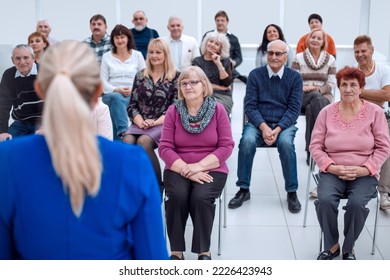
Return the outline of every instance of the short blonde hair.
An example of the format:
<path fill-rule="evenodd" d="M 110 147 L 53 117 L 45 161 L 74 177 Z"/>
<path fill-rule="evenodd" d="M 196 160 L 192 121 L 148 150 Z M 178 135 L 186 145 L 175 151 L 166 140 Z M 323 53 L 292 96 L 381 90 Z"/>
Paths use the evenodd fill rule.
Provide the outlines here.
<path fill-rule="evenodd" d="M 83 43 L 76 41 L 64 41 L 47 49 L 42 57 L 37 82 L 45 99 L 43 118 L 44 136 L 48 145 L 54 168 L 63 183 L 65 190 L 69 192 L 71 206 L 74 213 L 78 218 L 81 214 L 86 194 L 96 196 L 100 188 L 102 168 L 101 157 L 91 115 L 93 103 L 96 98 L 97 91 L 101 83 L 99 65 L 90 47 Z"/>
<path fill-rule="evenodd" d="M 221 58 L 226 58 L 230 57 L 230 43 L 226 35 L 216 32 L 208 32 L 202 41 L 201 46 L 201 53 L 204 55 L 206 52 L 206 48 L 207 42 L 211 39 L 213 39 L 217 41 L 221 44 L 221 49 L 220 54 Z"/>
<path fill-rule="evenodd" d="M 321 46 L 321 51 L 326 51 L 328 45 L 327 36 L 324 30 L 320 28 L 315 28 L 311 30 L 306 39 L 306 45 L 309 49 L 309 43 L 310 37 L 311 37 L 313 33 L 318 31 L 322 32 L 323 36 L 324 42 L 323 46 Z"/>
<path fill-rule="evenodd" d="M 210 96 L 213 94 L 213 89 L 211 84 L 208 78 L 204 72 L 200 67 L 196 66 L 189 66 L 182 71 L 178 79 L 178 98 L 179 100 L 183 100 L 184 98 L 182 90 L 180 84 L 183 79 L 187 79 L 191 77 L 195 77 L 200 80 L 204 88 L 203 95 L 203 97 Z"/>

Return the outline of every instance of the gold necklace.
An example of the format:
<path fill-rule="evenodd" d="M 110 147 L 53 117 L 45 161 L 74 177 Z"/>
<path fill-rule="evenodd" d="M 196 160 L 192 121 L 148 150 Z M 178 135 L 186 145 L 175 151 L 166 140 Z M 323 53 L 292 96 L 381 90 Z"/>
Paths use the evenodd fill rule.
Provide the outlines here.
<path fill-rule="evenodd" d="M 365 76 L 369 76 L 373 71 L 375 67 L 375 61 L 373 61 L 373 64 L 369 72 L 367 72 L 362 69 L 361 68 L 359 64 L 358 69 L 362 71 L 365 75 Z"/>

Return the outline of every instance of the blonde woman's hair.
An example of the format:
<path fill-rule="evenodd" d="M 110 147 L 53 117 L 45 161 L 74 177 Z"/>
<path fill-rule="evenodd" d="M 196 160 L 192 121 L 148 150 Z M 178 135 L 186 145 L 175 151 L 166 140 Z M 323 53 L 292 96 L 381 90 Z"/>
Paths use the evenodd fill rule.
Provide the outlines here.
<path fill-rule="evenodd" d="M 169 81 L 173 80 L 176 74 L 176 67 L 173 61 L 173 60 L 168 43 L 164 40 L 160 38 L 155 38 L 150 41 L 148 46 L 146 62 L 146 66 L 143 72 L 144 77 L 147 77 L 152 75 L 153 67 L 150 60 L 149 51 L 152 47 L 156 48 L 160 50 L 164 53 L 164 78 Z"/>
<path fill-rule="evenodd" d="M 324 42 L 322 47 L 321 45 L 321 51 L 326 51 L 327 49 L 328 44 L 327 37 L 327 36 L 324 30 L 320 28 L 315 28 L 311 30 L 306 39 L 306 45 L 309 49 L 309 42 L 310 38 L 314 32 L 320 31 L 323 35 Z"/>
<path fill-rule="evenodd" d="M 203 93 L 203 97 L 210 96 L 213 94 L 213 89 L 211 84 L 207 76 L 201 68 L 197 66 L 189 66 L 182 71 L 178 79 L 178 99 L 182 100 L 184 98 L 182 89 L 180 85 L 182 80 L 191 78 L 195 79 L 200 80 L 202 84 L 204 89 Z"/>
<path fill-rule="evenodd" d="M 206 53 L 206 49 L 207 43 L 210 39 L 217 41 L 221 44 L 221 48 L 220 53 L 221 58 L 226 58 L 230 57 L 230 44 L 229 40 L 226 35 L 214 31 L 207 33 L 202 41 L 201 46 L 201 53 L 204 55 Z"/>
<path fill-rule="evenodd" d="M 75 41 L 64 41 L 47 49 L 42 57 L 37 80 L 45 99 L 43 118 L 44 136 L 47 142 L 54 168 L 63 183 L 65 189 L 69 194 L 72 211 L 78 218 L 81 214 L 86 195 L 96 196 L 100 187 L 102 168 L 101 157 L 91 115 L 92 106 L 95 99 L 96 92 L 100 85 L 99 66 L 91 49 L 85 44 Z"/>

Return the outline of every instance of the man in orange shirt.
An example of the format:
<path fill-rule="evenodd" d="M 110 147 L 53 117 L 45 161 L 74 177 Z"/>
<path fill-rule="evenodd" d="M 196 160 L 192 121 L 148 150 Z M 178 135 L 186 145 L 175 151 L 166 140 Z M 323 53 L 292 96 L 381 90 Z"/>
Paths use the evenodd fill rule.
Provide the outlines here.
<path fill-rule="evenodd" d="M 312 31 L 315 28 L 321 28 L 322 30 L 322 21 L 323 23 L 322 17 L 318 14 L 311 14 L 308 18 L 308 23 Z M 326 51 L 330 54 L 334 56 L 336 59 L 336 47 L 333 38 L 328 34 L 326 34 L 327 37 L 327 41 L 328 45 Z M 306 42 L 308 34 L 304 34 L 300 39 L 297 45 L 296 49 L 296 53 L 299 53 L 304 51 L 307 47 Z"/>

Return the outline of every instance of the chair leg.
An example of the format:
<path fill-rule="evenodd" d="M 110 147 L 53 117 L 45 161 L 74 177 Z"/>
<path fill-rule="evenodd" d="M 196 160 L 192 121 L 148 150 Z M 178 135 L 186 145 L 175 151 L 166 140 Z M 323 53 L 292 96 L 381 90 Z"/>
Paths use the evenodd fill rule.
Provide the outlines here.
<path fill-rule="evenodd" d="M 305 205 L 304 216 L 303 227 L 306 227 L 307 219 L 307 215 L 309 199 L 309 194 L 311 181 L 312 173 L 314 172 L 315 164 L 313 159 L 310 155 L 309 167 L 308 169 L 307 184 L 306 188 Z"/>
<path fill-rule="evenodd" d="M 323 245 L 323 232 L 321 228 L 320 229 L 320 238 L 319 251 L 319 255 L 322 251 Z"/>
<path fill-rule="evenodd" d="M 166 219 L 165 207 L 166 195 L 165 190 L 163 191 L 162 200 L 162 215 L 164 231 L 164 237 L 166 241 L 166 244 L 168 244 L 167 228 Z"/>
<path fill-rule="evenodd" d="M 226 228 L 227 226 L 227 192 L 225 188 L 223 191 L 223 202 L 224 218 L 223 227 Z"/>
<path fill-rule="evenodd" d="M 221 194 L 218 199 L 219 207 L 219 214 L 218 231 L 218 254 L 220 257 L 221 253 L 221 236 L 222 220 L 222 199 Z"/>
<path fill-rule="evenodd" d="M 375 255 L 376 243 L 377 233 L 378 221 L 380 206 L 380 194 L 378 190 L 377 191 L 377 195 L 376 199 L 377 201 L 375 217 L 374 228 L 373 239 L 372 250 L 371 254 L 374 255 Z"/>

